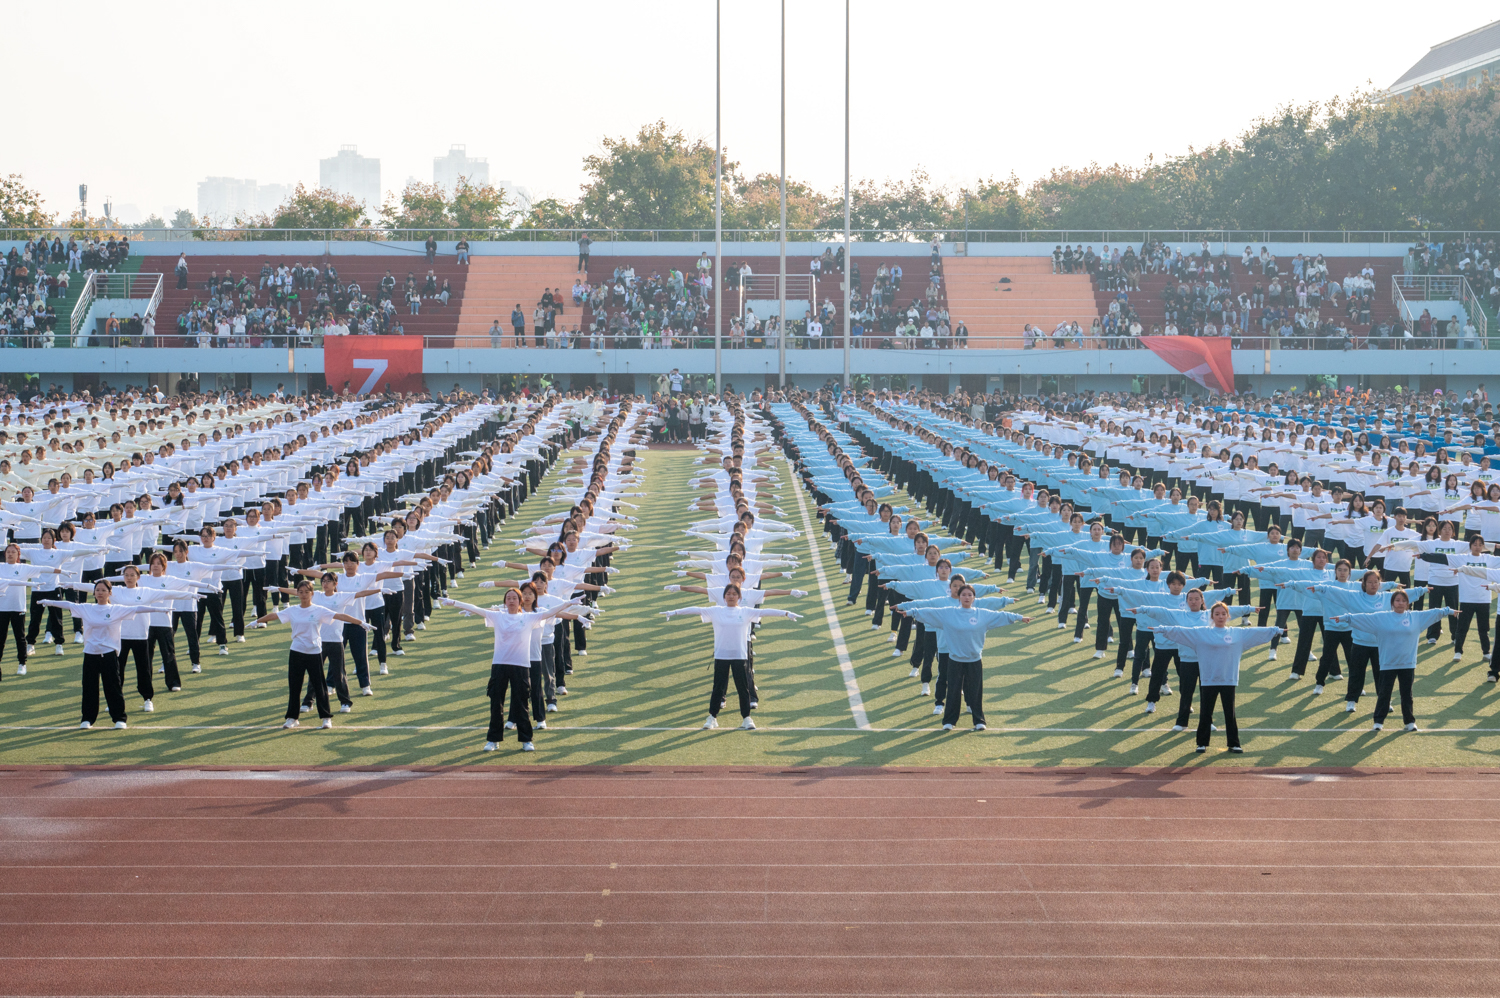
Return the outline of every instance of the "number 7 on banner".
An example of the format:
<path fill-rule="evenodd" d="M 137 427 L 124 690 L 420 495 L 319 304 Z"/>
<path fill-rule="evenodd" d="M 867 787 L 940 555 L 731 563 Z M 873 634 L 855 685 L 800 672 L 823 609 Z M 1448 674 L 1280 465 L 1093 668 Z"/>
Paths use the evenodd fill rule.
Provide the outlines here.
<path fill-rule="evenodd" d="M 362 359 L 356 358 L 351 361 L 351 367 L 356 370 L 368 369 L 371 373 L 356 394 L 362 395 L 371 394 L 379 380 L 387 372 L 390 362 L 386 359 Z"/>

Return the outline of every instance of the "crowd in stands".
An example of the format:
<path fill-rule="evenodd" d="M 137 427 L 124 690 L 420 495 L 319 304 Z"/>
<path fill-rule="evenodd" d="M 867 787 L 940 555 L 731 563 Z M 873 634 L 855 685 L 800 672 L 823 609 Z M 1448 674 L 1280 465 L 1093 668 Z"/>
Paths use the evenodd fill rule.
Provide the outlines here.
<path fill-rule="evenodd" d="M 334 263 L 277 265 L 265 260 L 257 274 L 212 271 L 201 286 L 202 298 L 195 298 L 176 319 L 177 336 L 200 347 L 285 347 L 293 343 L 310 347 L 321 336 L 399 334 L 404 331 L 400 319 L 403 304 L 407 315 L 419 315 L 424 301 L 441 306 L 447 306 L 453 293 L 448 279 L 440 282 L 431 268 L 422 279 L 410 270 L 402 281 L 388 269 L 375 287 L 367 291 L 354 281 L 343 283 Z M 187 258 L 182 255 L 175 269 L 179 289 L 191 287 Z"/>
<path fill-rule="evenodd" d="M 53 347 L 56 343 L 58 315 L 55 302 L 68 296 L 72 273 L 86 274 L 92 270 L 112 271 L 129 257 L 129 237 L 116 239 L 112 236 L 105 240 L 71 238 L 65 245 L 60 238 L 29 240 L 19 249 L 13 246 L 4 256 L 3 273 L 0 277 L 0 345 L 15 347 Z"/>

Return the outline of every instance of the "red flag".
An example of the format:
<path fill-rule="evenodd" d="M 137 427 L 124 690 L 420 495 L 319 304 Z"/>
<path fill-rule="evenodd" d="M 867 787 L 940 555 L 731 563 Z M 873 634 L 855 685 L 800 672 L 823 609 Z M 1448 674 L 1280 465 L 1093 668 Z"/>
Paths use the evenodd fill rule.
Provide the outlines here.
<path fill-rule="evenodd" d="M 1228 394 L 1234 394 L 1231 340 L 1226 337 L 1160 336 L 1141 336 L 1141 342 L 1180 373 L 1212 391 Z"/>
<path fill-rule="evenodd" d="M 388 390 L 405 393 L 420 393 L 426 390 L 423 374 L 423 337 L 419 335 L 391 336 L 350 336 L 325 337 L 324 344 L 325 377 L 328 385 L 334 392 L 343 392 L 346 381 L 349 389 L 360 395 L 383 392 Z"/>

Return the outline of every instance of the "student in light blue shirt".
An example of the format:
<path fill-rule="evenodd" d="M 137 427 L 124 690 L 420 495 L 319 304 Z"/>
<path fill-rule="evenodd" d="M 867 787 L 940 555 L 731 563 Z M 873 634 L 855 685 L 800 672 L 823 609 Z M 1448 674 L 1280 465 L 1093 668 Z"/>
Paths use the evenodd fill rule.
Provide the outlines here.
<path fill-rule="evenodd" d="M 970 586 L 964 586 L 958 593 L 958 607 L 920 608 L 909 611 L 916 620 L 928 627 L 943 630 L 949 657 L 949 670 L 942 729 L 950 732 L 958 721 L 960 706 L 959 690 L 970 707 L 976 732 L 986 728 L 982 702 L 982 655 L 986 632 L 990 629 L 1017 623 L 1029 623 L 1032 618 L 1003 611 L 982 609 L 974 606 L 975 592 Z"/>
<path fill-rule="evenodd" d="M 1155 627 L 1154 631 L 1197 655 L 1201 684 L 1201 706 L 1195 748 L 1200 753 L 1207 751 L 1216 701 L 1223 702 L 1229 751 L 1237 753 L 1242 752 L 1234 706 L 1241 656 L 1248 649 L 1270 641 L 1281 633 L 1277 627 L 1227 627 L 1231 614 L 1227 606 L 1216 604 L 1211 611 L 1212 627 L 1192 628 L 1175 626 Z"/>
<path fill-rule="evenodd" d="M 1399 589 L 1390 594 L 1391 610 L 1373 613 L 1341 614 L 1331 619 L 1366 631 L 1376 640 L 1380 655 L 1380 667 L 1376 675 L 1377 699 L 1374 714 L 1373 730 L 1382 730 L 1385 719 L 1389 712 L 1393 687 L 1399 682 L 1403 720 L 1407 731 L 1418 731 L 1414 716 L 1412 689 L 1418 646 L 1424 628 L 1458 612 L 1450 606 L 1420 611 L 1410 611 L 1410 602 L 1404 590 Z"/>

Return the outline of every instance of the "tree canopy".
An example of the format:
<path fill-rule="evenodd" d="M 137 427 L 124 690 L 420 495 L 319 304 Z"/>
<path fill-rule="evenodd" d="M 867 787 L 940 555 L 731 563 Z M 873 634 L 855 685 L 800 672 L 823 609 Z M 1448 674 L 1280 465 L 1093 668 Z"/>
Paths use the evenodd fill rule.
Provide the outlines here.
<path fill-rule="evenodd" d="M 1237 137 L 1204 149 L 1149 160 L 1139 167 L 1118 164 L 1059 167 L 1026 186 L 1015 177 L 982 179 L 957 189 L 936 185 L 921 167 L 904 180 L 859 181 L 851 192 L 853 227 L 884 230 L 894 236 L 911 229 L 957 230 L 967 218 L 970 229 L 1052 229 L 1469 230 L 1500 228 L 1500 85 L 1487 81 L 1478 88 L 1421 90 L 1394 100 L 1372 93 L 1284 107 L 1254 121 Z M 605 138 L 600 152 L 583 161 L 587 178 L 576 201 L 553 199 L 537 204 L 523 227 L 704 230 L 713 226 L 714 149 L 659 120 L 642 127 L 634 137 Z M 726 153 L 724 168 L 724 227 L 772 228 L 779 222 L 779 180 L 773 173 L 744 178 Z M 834 231 L 842 228 L 842 191 L 821 191 L 788 177 L 788 227 Z"/>

